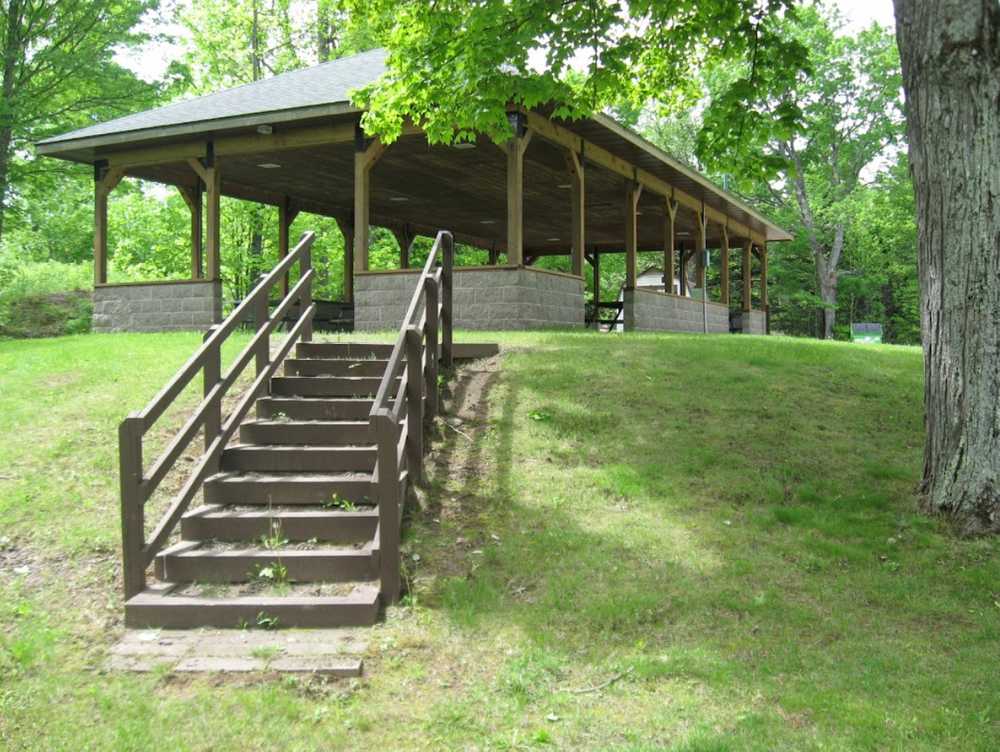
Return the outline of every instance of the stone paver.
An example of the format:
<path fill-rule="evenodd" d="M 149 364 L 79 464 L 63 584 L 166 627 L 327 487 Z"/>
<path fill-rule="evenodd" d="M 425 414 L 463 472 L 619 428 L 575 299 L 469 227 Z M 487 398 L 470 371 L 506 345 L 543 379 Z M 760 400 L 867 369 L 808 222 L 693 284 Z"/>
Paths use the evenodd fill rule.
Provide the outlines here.
<path fill-rule="evenodd" d="M 296 629 L 270 631 L 254 630 L 128 630 L 111 650 L 106 666 L 109 671 L 147 672 L 163 666 L 180 673 L 234 673 L 265 672 L 312 673 L 328 676 L 360 676 L 363 668 L 362 657 L 368 648 L 368 630 L 351 628 L 310 630 Z"/>

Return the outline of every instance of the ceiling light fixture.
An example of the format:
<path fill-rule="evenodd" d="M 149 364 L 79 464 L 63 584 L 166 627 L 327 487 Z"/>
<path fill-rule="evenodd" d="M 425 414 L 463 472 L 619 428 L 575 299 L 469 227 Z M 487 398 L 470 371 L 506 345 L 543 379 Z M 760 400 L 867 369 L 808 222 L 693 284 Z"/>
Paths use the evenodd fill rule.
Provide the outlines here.
<path fill-rule="evenodd" d="M 266 162 L 268 163 L 261 163 L 257 165 L 259 168 L 266 169 L 277 169 L 281 167 L 281 165 L 276 163 Z"/>
<path fill-rule="evenodd" d="M 409 201 L 409 198 L 405 196 L 390 196 L 388 201 L 395 202 L 405 202 Z"/>
<path fill-rule="evenodd" d="M 452 144 L 452 148 L 463 150 L 468 150 L 476 148 L 476 142 L 458 142 Z"/>
<path fill-rule="evenodd" d="M 496 223 L 496 220 L 492 219 L 485 219 L 480 221 L 480 223 L 484 225 L 491 225 Z"/>
<path fill-rule="evenodd" d="M 273 126 L 265 124 L 263 125 L 259 125 L 256 130 L 258 134 L 263 135 L 271 135 L 273 132 Z"/>
<path fill-rule="evenodd" d="M 565 183 L 563 184 L 558 184 L 557 187 L 561 189 L 568 189 L 572 187 L 570 183 Z"/>
<path fill-rule="evenodd" d="M 547 238 L 547 242 L 559 242 L 561 239 L 558 237 L 550 237 L 552 238 Z"/>

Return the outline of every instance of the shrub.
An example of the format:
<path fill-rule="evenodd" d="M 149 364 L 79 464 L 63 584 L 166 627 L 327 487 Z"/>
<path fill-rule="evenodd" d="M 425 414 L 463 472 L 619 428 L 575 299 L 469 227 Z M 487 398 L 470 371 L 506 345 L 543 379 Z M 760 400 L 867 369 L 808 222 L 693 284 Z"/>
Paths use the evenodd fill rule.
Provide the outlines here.
<path fill-rule="evenodd" d="M 0 336 L 24 338 L 55 336 L 89 331 L 92 309 L 90 292 L 92 270 L 89 264 L 72 264 L 53 261 L 33 262 L 16 262 L 10 258 L 0 261 Z"/>

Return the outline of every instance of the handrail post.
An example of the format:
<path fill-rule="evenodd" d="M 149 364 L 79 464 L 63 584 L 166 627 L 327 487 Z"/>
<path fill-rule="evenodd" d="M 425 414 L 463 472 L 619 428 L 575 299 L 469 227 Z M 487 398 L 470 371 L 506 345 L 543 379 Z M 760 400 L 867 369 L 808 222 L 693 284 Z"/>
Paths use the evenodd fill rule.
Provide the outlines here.
<path fill-rule="evenodd" d="M 221 380 L 221 345 L 217 343 L 206 351 L 203 369 L 203 397 L 207 397 Z M 221 431 L 222 421 L 222 404 L 221 395 L 206 410 L 204 426 L 204 446 L 207 451 Z M 203 338 L 205 342 L 209 341 L 220 325 L 213 325 L 206 332 Z"/>
<path fill-rule="evenodd" d="M 421 334 L 418 328 L 411 325 L 406 330 L 407 379 L 406 383 L 407 417 L 408 428 L 407 443 L 408 466 L 411 479 L 417 484 L 422 484 L 424 479 L 423 472 L 423 398 L 422 349 Z"/>
<path fill-rule="evenodd" d="M 253 303 L 253 313 L 255 331 L 262 336 L 255 353 L 256 376 L 258 376 L 268 368 L 270 357 L 270 337 L 266 330 L 269 322 L 270 313 L 269 288 L 262 288 L 255 291 L 256 298 Z"/>
<path fill-rule="evenodd" d="M 379 515 L 380 589 L 388 605 L 399 600 L 401 588 L 400 567 L 400 493 L 399 470 L 397 459 L 397 447 L 398 433 L 397 426 L 388 411 L 383 409 L 372 415 L 371 421 L 377 444 L 377 494 Z"/>
<path fill-rule="evenodd" d="M 143 557 L 144 537 L 144 501 L 141 485 L 143 477 L 142 454 L 143 420 L 134 413 L 119 424 L 119 460 L 122 533 L 123 582 L 126 601 L 145 590 L 145 569 Z"/>
<path fill-rule="evenodd" d="M 438 334 L 439 290 L 436 280 L 432 277 L 426 277 L 424 281 L 425 291 L 426 321 L 426 355 L 425 374 L 427 401 L 427 409 L 425 417 L 426 422 L 433 421 L 438 411 L 438 388 L 437 384 L 438 368 L 438 360 L 440 355 Z"/>
<path fill-rule="evenodd" d="M 443 257 L 442 262 L 441 295 L 442 299 L 441 318 L 442 339 L 441 356 L 441 366 L 446 369 L 451 369 L 453 365 L 453 277 L 454 255 L 454 240 L 451 232 L 442 232 L 441 236 Z"/>
<path fill-rule="evenodd" d="M 305 310 L 313 303 L 312 292 L 312 280 L 308 279 L 304 288 L 299 305 L 300 315 L 304 315 Z M 305 249 L 300 258 L 299 265 L 300 277 L 308 273 L 312 269 L 311 258 L 311 247 Z M 301 338 L 304 342 L 312 341 L 313 335 L 313 323 L 311 318 L 303 325 Z"/>

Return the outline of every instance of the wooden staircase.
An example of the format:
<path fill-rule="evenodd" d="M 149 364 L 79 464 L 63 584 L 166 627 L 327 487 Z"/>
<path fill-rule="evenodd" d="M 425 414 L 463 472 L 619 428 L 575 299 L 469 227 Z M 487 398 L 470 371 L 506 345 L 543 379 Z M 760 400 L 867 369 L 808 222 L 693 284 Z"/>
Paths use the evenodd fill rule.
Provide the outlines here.
<path fill-rule="evenodd" d="M 308 253 L 311 235 L 259 285 L 241 306 L 258 307 L 257 334 L 226 377 L 210 359 L 221 343 L 217 338 L 245 313 L 239 308 L 206 339 L 206 344 L 145 410 L 126 419 L 121 428 L 123 539 L 127 625 L 133 627 L 318 627 L 371 625 L 382 607 L 400 596 L 399 530 L 408 484 L 422 478 L 423 430 L 437 409 L 437 364 L 451 362 L 451 236 L 441 232 L 417 288 L 395 344 L 315 343 L 306 327 L 310 313 Z M 205 401 L 149 471 L 142 469 L 142 435 L 165 408 L 163 398 L 175 396 L 200 368 L 205 371 Z M 206 451 L 152 535 L 146 537 L 141 509 L 165 473 L 203 425 Z M 252 357 L 257 361 L 258 379 L 224 423 L 221 419 L 221 390 Z M 298 284 L 274 310 L 263 312 L 269 288 L 296 258 L 306 261 Z M 274 358 L 260 346 L 293 301 L 305 311 Z M 146 583 L 146 566 L 152 563 L 156 581 Z M 199 488 L 204 503 L 189 508 Z"/>

